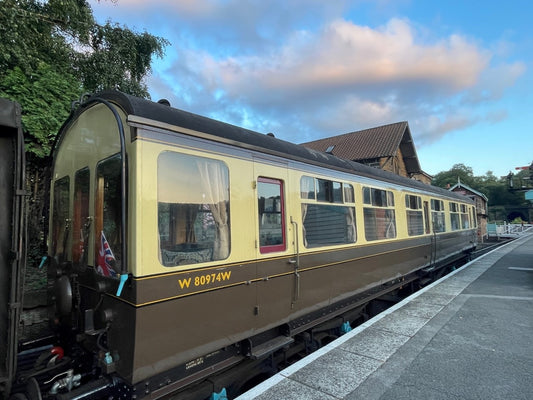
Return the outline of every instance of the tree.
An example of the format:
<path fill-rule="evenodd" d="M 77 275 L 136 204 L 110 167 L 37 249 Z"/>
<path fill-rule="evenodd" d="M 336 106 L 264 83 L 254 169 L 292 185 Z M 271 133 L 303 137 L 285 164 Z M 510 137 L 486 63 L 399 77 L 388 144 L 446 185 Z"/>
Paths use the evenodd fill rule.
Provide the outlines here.
<path fill-rule="evenodd" d="M 459 181 L 473 188 L 475 184 L 475 179 L 473 173 L 473 169 L 462 164 L 456 164 L 448 171 L 440 172 L 436 174 L 432 181 L 432 185 L 444 188 L 448 188 L 454 185 Z"/>
<path fill-rule="evenodd" d="M 48 160 L 53 142 L 60 127 L 70 113 L 72 101 L 80 98 L 81 94 L 112 88 L 143 97 L 149 97 L 144 78 L 150 71 L 153 56 L 162 56 L 164 47 L 168 44 L 167 40 L 145 33 L 137 33 L 109 22 L 102 26 L 95 22 L 91 8 L 86 0 L 0 0 L 0 96 L 20 103 L 22 110 L 22 123 L 25 136 L 27 160 L 27 187 L 30 194 L 28 211 L 29 261 L 37 264 L 45 252 L 43 237 L 46 230 L 46 219 Z"/>
<path fill-rule="evenodd" d="M 20 103 L 23 111 L 22 120 L 27 142 L 27 150 L 37 161 L 48 155 L 56 133 L 70 111 L 70 103 L 85 92 L 94 92 L 111 88 L 144 97 L 149 97 L 144 78 L 150 71 L 153 56 L 162 56 L 164 47 L 168 44 L 167 40 L 145 33 L 140 34 L 109 22 L 102 26 L 95 22 L 90 5 L 84 0 L 3 0 L 0 5 L 0 95 Z"/>
<path fill-rule="evenodd" d="M 90 51 L 77 54 L 77 62 L 79 66 L 78 75 L 85 88 L 91 91 L 97 91 L 109 88 L 116 88 L 127 93 L 143 97 L 149 97 L 146 86 L 143 82 L 143 77 L 149 72 L 153 55 L 163 56 L 163 45 L 168 43 L 164 40 L 153 36 L 147 33 L 138 34 L 118 26 L 108 23 L 103 26 L 95 25 L 91 31 L 89 43 Z"/>
<path fill-rule="evenodd" d="M 0 83 L 0 97 L 15 99 L 21 104 L 23 111 L 22 118 L 27 141 L 26 150 L 30 156 L 30 161 L 35 163 L 49 155 L 53 139 L 58 129 L 68 116 L 71 101 L 79 96 L 81 85 L 72 75 L 59 75 L 48 63 L 40 63 L 28 78 L 23 69 L 17 66 L 12 70 L 8 70 Z"/>
<path fill-rule="evenodd" d="M 488 198 L 489 210 L 490 219 L 507 220 L 508 218 L 509 210 L 518 207 L 527 207 L 528 205 L 524 198 L 523 193 L 510 190 L 507 177 L 497 178 L 492 171 L 488 171 L 484 176 L 473 176 L 473 168 L 460 164 L 455 164 L 450 170 L 440 172 L 433 178 L 432 185 L 444 188 L 449 188 L 459 182 L 458 181 L 483 194 Z M 527 181 L 529 171 L 521 171 L 514 176 L 514 182 L 520 182 Z"/>

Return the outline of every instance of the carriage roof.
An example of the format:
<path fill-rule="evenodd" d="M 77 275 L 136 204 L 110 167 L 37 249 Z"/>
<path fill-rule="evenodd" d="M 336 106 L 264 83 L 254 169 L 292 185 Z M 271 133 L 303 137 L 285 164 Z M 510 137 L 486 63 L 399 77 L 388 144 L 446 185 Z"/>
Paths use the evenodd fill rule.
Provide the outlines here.
<path fill-rule="evenodd" d="M 428 192 L 441 196 L 457 199 L 457 201 L 471 201 L 467 197 L 447 190 L 394 174 L 390 172 L 361 164 L 357 162 L 339 158 L 330 154 L 313 150 L 300 145 L 276 138 L 270 135 L 260 133 L 182 110 L 171 107 L 163 102 L 155 102 L 116 91 L 105 91 L 92 96 L 73 113 L 65 125 L 66 126 L 89 105 L 100 99 L 116 104 L 129 116 L 135 116 L 148 120 L 210 135 L 218 140 L 240 147 L 253 149 L 257 151 L 282 157 L 288 159 L 345 172 L 402 186 L 416 190 Z"/>

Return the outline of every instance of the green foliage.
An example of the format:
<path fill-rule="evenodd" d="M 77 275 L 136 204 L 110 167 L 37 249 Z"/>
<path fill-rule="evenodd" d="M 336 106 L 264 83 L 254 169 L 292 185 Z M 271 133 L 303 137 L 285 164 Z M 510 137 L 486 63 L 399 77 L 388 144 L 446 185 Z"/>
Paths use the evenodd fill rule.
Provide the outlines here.
<path fill-rule="evenodd" d="M 495 219 L 508 220 L 508 211 L 514 208 L 523 206 L 527 208 L 528 203 L 524 198 L 523 192 L 510 190 L 509 183 L 507 177 L 497 178 L 492 171 L 488 171 L 484 176 L 473 176 L 473 169 L 462 164 L 455 164 L 450 170 L 441 172 L 435 175 L 431 185 L 442 187 L 447 189 L 460 182 L 483 194 L 488 198 L 489 212 L 491 219 Z M 529 174 L 529 171 L 522 171 L 515 175 L 514 181 L 518 182 Z"/>
<path fill-rule="evenodd" d="M 432 181 L 432 185 L 444 188 L 448 188 L 458 183 L 459 181 L 473 188 L 474 180 L 473 169 L 462 164 L 456 164 L 448 171 L 444 171 L 437 174 Z"/>
<path fill-rule="evenodd" d="M 0 73 L 19 67 L 29 77 L 43 62 L 51 66 L 59 73 L 67 72 L 72 68 L 71 57 L 74 51 L 72 47 L 72 38 L 79 36 L 76 29 L 94 22 L 88 4 L 83 1 L 67 0 L 52 0 L 45 2 L 34 0 L 3 0 L 0 4 L 0 35 L 2 39 L 0 43 Z M 84 14 L 84 20 L 78 20 Z"/>
<path fill-rule="evenodd" d="M 128 93 L 143 97 L 148 97 L 147 87 L 142 83 L 143 77 L 151 71 L 150 66 L 154 55 L 163 57 L 163 47 L 169 43 L 165 40 L 146 33 L 138 34 L 118 26 L 108 23 L 103 26 L 96 25 L 92 28 L 89 41 L 90 51 L 77 54 L 77 63 L 79 67 L 79 76 L 85 88 L 91 91 L 97 91 L 109 88 L 115 88 Z"/>
<path fill-rule="evenodd" d="M 40 159 L 46 157 L 49 153 L 56 133 L 69 114 L 71 100 L 78 97 L 81 90 L 79 82 L 71 75 L 66 74 L 60 75 L 50 66 L 43 62 L 39 65 L 31 76 L 27 76 L 21 68 L 17 67 L 6 72 L 0 83 L 0 96 L 18 101 L 21 105 L 23 112 L 22 119 L 23 129 L 26 133 L 26 151 Z"/>
<path fill-rule="evenodd" d="M 26 184 L 29 195 L 28 220 L 28 267 L 36 267 L 47 250 L 44 241 L 46 226 L 48 177 L 50 173 L 47 161 L 58 130 L 68 117 L 71 102 L 80 98 L 81 93 L 110 89 L 116 89 L 132 94 L 147 97 L 148 93 L 143 80 L 150 71 L 150 66 L 154 56 L 162 57 L 166 40 L 144 33 L 140 34 L 111 23 L 101 26 L 95 23 L 91 7 L 86 0 L 0 0 L 0 96 L 20 103 L 22 108 L 22 120 L 27 152 Z"/>
<path fill-rule="evenodd" d="M 148 97 L 148 92 L 143 80 L 150 71 L 150 66 L 154 56 L 162 57 L 164 47 L 168 42 L 145 32 L 140 34 L 111 23 L 101 26 L 95 23 L 91 7 L 86 0 L 0 0 L 0 95 L 20 103 L 23 111 L 23 123 L 27 141 L 27 150 L 33 158 L 42 159 L 48 155 L 58 129 L 67 118 L 71 102 L 85 92 L 94 92 L 106 89 L 115 89 L 139 96 Z"/>

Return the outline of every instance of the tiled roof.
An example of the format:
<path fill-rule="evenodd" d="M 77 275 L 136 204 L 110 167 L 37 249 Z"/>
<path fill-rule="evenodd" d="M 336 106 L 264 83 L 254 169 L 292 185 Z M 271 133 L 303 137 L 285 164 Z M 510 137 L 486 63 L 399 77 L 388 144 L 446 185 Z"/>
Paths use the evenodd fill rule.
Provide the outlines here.
<path fill-rule="evenodd" d="M 488 201 L 488 200 L 487 196 L 482 193 L 459 181 L 459 182 L 452 187 L 447 190 L 454 191 L 459 191 L 462 189 L 469 191 L 477 196 L 482 198 L 486 201 Z"/>
<path fill-rule="evenodd" d="M 318 151 L 327 152 L 341 158 L 357 161 L 394 156 L 400 148 L 408 173 L 422 173 L 418 160 L 407 121 L 391 124 L 326 138 L 301 144 L 304 146 Z"/>

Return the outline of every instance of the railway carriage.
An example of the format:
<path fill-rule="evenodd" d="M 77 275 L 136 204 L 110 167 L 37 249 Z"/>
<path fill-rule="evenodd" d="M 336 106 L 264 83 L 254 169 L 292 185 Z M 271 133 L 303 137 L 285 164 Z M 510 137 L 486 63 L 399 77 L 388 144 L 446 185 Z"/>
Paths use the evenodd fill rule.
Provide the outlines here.
<path fill-rule="evenodd" d="M 118 92 L 106 92 L 89 98 L 64 124 L 53 152 L 49 247 L 50 271 L 55 299 L 55 320 L 60 348 L 69 357 L 57 357 L 46 367 L 72 371 L 61 382 L 38 377 L 41 391 L 64 398 L 119 395 L 123 398 L 160 398 L 181 390 L 181 398 L 204 398 L 231 382 L 223 371 L 255 368 L 258 374 L 270 373 L 266 365 L 273 367 L 273 357 L 299 341 L 312 348 L 317 325 L 344 329 L 369 300 L 401 287 L 467 255 L 476 245 L 476 222 L 473 201 L 459 195 L 274 138 Z M 235 393 L 243 387 L 230 387 Z"/>

